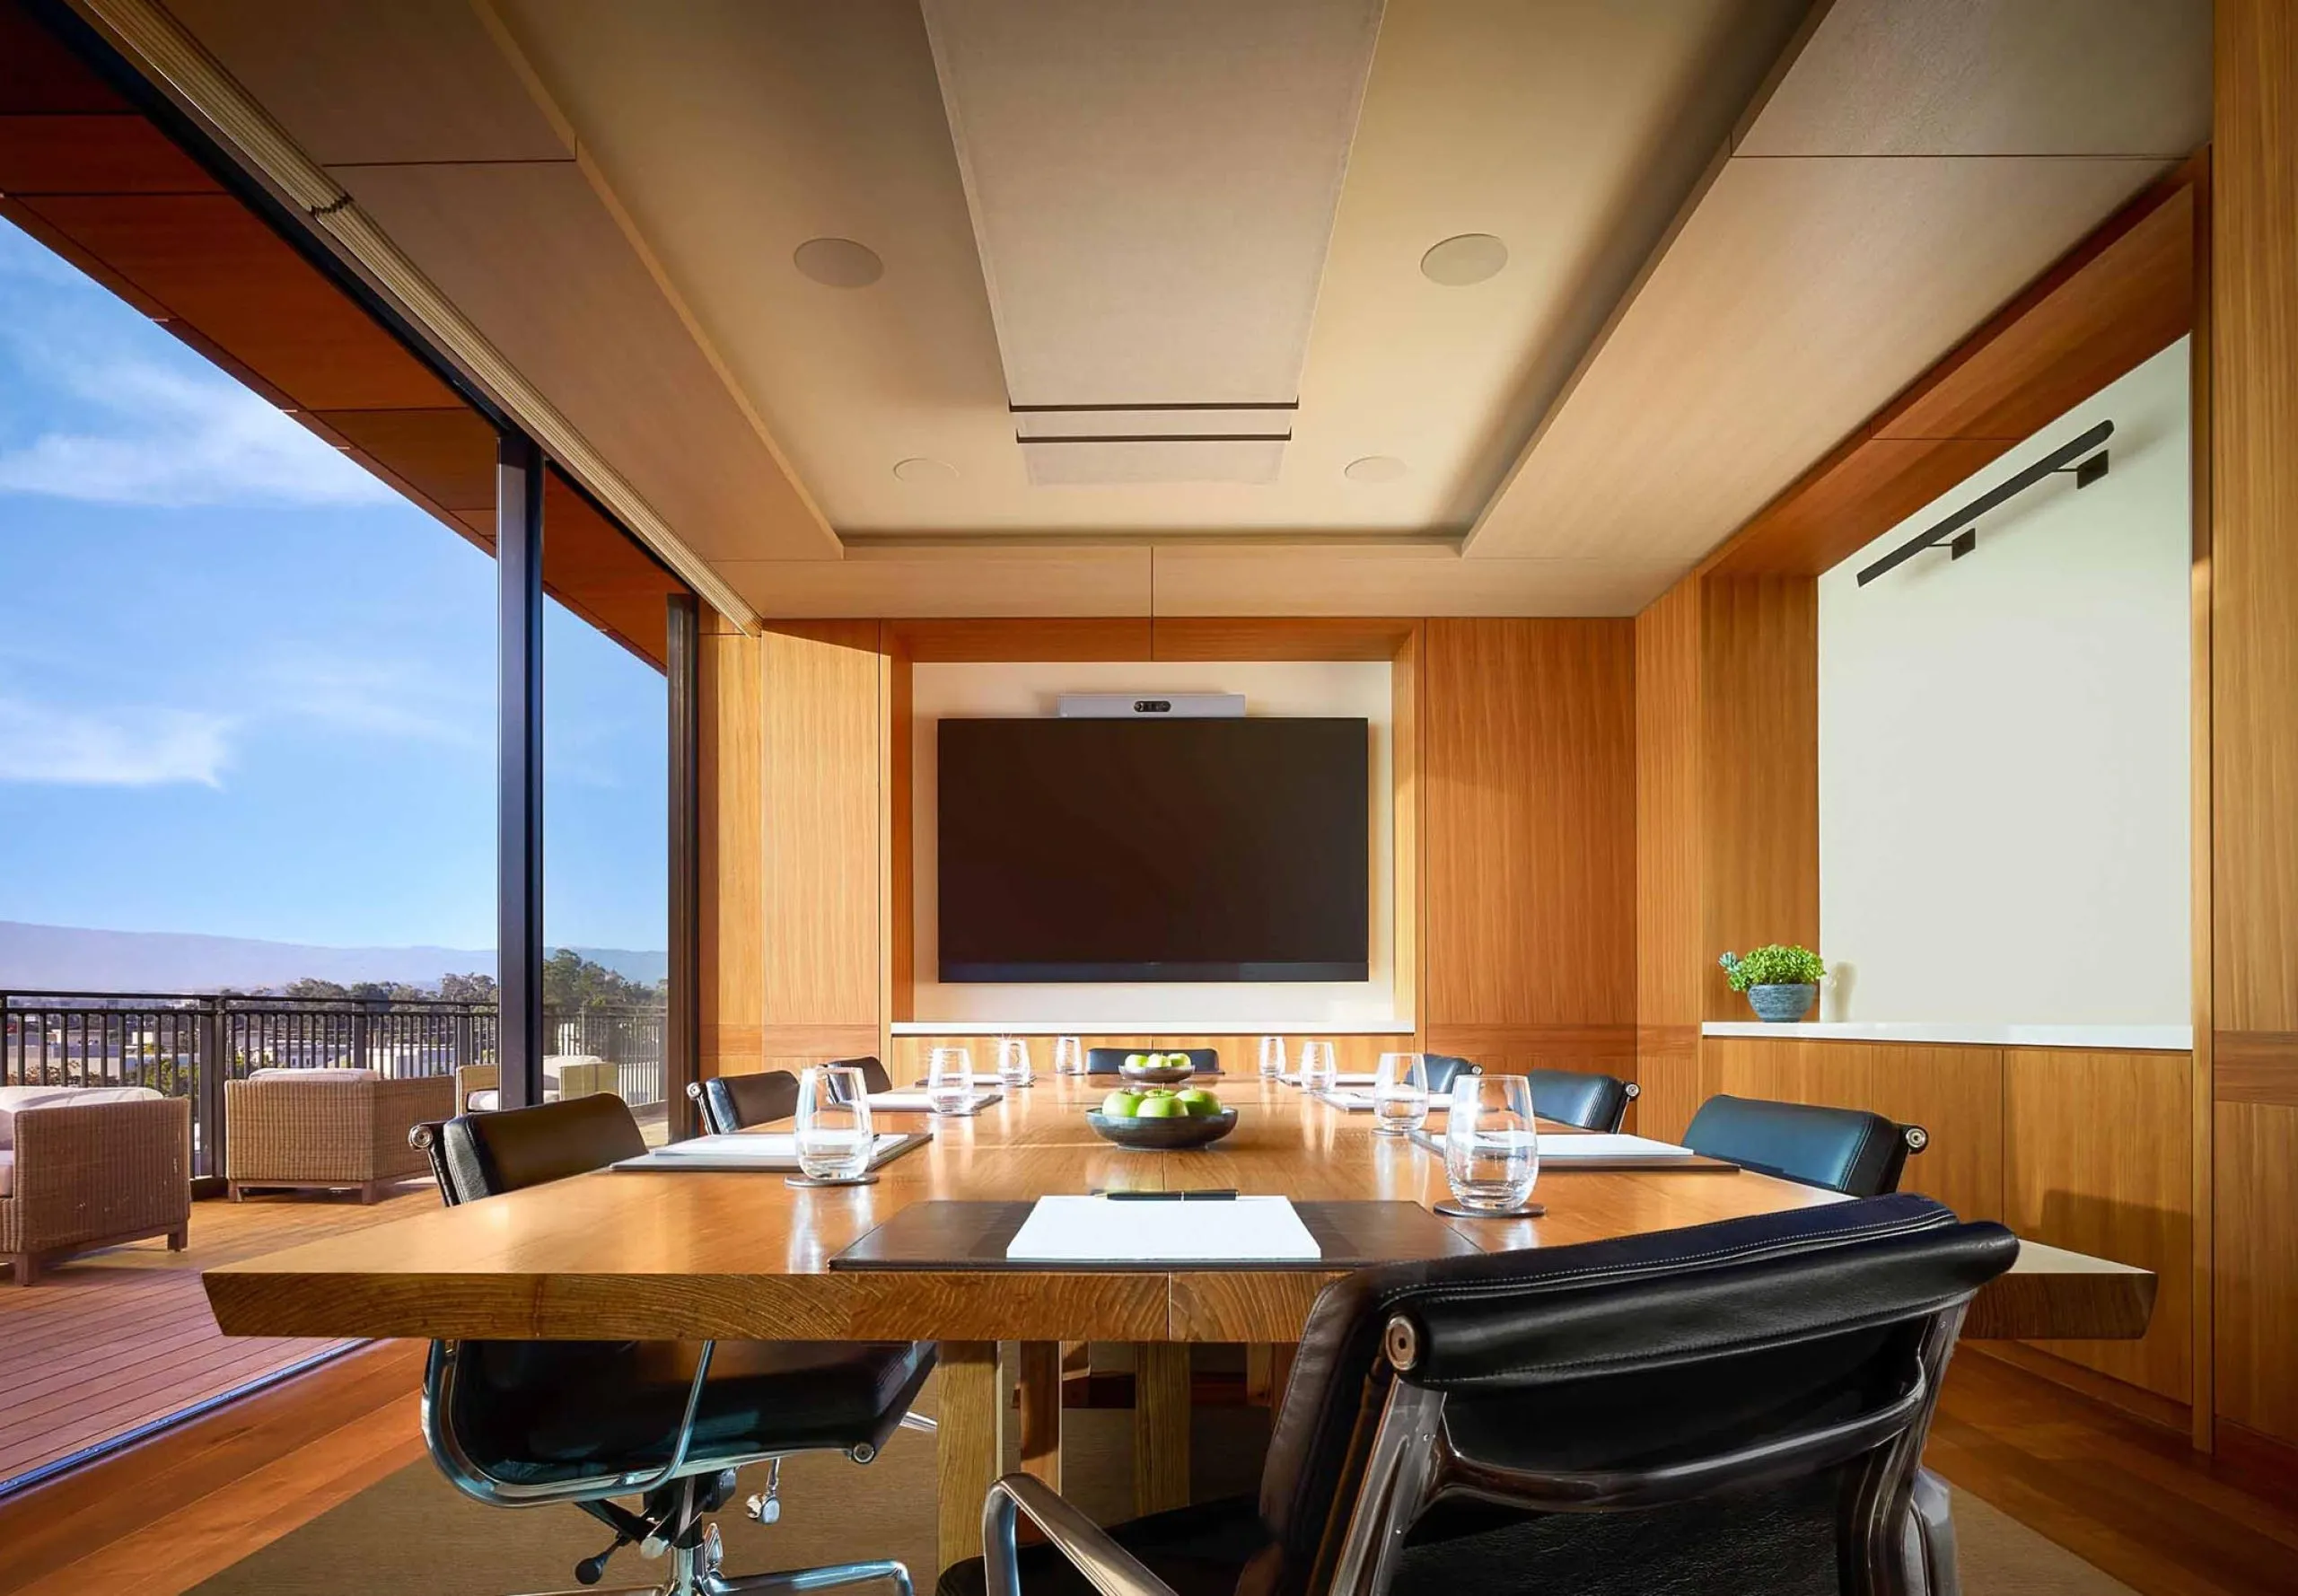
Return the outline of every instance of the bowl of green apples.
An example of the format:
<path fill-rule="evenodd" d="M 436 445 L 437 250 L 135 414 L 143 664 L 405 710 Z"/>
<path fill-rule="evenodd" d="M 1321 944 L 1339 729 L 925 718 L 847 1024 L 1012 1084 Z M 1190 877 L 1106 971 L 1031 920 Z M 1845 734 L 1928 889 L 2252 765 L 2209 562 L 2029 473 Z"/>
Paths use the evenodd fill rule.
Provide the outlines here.
<path fill-rule="evenodd" d="M 1191 1060 L 1186 1053 L 1153 1053 L 1128 1054 L 1119 1065 L 1118 1074 L 1129 1082 L 1139 1085 L 1158 1084 L 1174 1084 L 1190 1079 L 1195 1072 Z"/>
<path fill-rule="evenodd" d="M 1222 1107 L 1215 1094 L 1205 1088 L 1152 1085 L 1140 1088 L 1121 1088 L 1108 1093 L 1098 1109 L 1087 1112 L 1088 1123 L 1099 1136 L 1120 1146 L 1144 1150 L 1171 1151 L 1200 1148 L 1223 1139 L 1236 1127 L 1237 1111 Z"/>

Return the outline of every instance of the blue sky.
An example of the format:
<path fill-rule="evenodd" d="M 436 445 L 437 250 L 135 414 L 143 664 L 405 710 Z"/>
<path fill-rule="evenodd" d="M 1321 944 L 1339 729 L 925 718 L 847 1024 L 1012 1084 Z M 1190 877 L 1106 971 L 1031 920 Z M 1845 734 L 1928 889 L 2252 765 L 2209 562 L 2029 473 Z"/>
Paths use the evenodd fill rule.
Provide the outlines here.
<path fill-rule="evenodd" d="M 194 932 L 327 944 L 494 946 L 494 563 L 4 222 L 0 222 L 0 918 L 116 929 Z M 546 622 L 546 941 L 555 943 L 659 950 L 665 942 L 664 681 L 658 673 L 553 604 Z"/>

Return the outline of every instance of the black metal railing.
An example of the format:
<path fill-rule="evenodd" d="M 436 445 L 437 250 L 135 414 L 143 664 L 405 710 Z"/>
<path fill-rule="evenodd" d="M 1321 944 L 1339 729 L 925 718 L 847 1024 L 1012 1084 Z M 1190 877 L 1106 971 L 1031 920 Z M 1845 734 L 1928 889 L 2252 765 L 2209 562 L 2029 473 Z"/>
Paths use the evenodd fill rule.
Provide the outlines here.
<path fill-rule="evenodd" d="M 498 1018 L 495 1005 L 444 999 L 313 999 L 165 993 L 0 992 L 0 1085 L 138 1085 L 190 1100 L 193 1108 L 196 1175 L 222 1175 L 223 1083 L 267 1068 L 365 1067 L 389 1078 L 446 1075 L 463 1065 L 493 1064 L 497 1057 Z M 547 1012 L 544 1035 L 550 1053 L 592 1055 L 617 1065 L 620 1093 L 636 1109 L 663 1101 L 664 1009 L 656 1005 L 617 1005 Z"/>

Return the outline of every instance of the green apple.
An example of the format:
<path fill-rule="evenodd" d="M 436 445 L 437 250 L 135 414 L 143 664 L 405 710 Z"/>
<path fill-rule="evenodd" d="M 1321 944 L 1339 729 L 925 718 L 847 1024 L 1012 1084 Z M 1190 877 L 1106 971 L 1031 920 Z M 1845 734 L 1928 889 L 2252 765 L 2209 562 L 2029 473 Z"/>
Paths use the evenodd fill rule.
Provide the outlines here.
<path fill-rule="evenodd" d="M 1175 1052 L 1164 1055 L 1161 1062 L 1165 1067 L 1187 1069 L 1192 1067 L 1191 1061 L 1187 1054 Z"/>
<path fill-rule="evenodd" d="M 1143 1097 L 1136 1092 L 1121 1090 L 1109 1092 L 1099 1109 L 1103 1116 L 1114 1118 L 1134 1118 L 1142 1109 Z"/>
<path fill-rule="evenodd" d="M 1200 1088 L 1192 1087 L 1176 1093 L 1176 1101 L 1182 1104 L 1189 1115 L 1197 1117 L 1211 1117 L 1221 1112 L 1221 1106 L 1215 1093 Z"/>
<path fill-rule="evenodd" d="M 1170 1096 L 1143 1098 L 1136 1111 L 1136 1117 L 1145 1118 L 1186 1118 L 1189 1110 L 1175 1096 Z"/>
<path fill-rule="evenodd" d="M 1141 1053 L 1131 1053 L 1127 1056 L 1124 1061 L 1124 1067 L 1136 1069 L 1149 1067 L 1152 1062 L 1151 1056 Z"/>

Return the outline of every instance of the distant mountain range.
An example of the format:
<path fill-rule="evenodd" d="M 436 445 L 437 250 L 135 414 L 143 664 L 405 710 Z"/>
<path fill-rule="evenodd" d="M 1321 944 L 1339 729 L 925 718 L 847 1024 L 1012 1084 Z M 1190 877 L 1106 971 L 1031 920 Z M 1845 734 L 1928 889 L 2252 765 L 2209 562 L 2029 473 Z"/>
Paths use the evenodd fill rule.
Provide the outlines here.
<path fill-rule="evenodd" d="M 17 990 L 158 992 L 275 989 L 306 977 L 345 983 L 376 981 L 433 987 L 443 974 L 496 973 L 496 951 L 424 946 L 342 948 L 179 933 L 120 932 L 0 921 L 0 988 Z M 576 953 L 637 982 L 657 982 L 668 973 L 666 951 L 576 947 Z"/>

